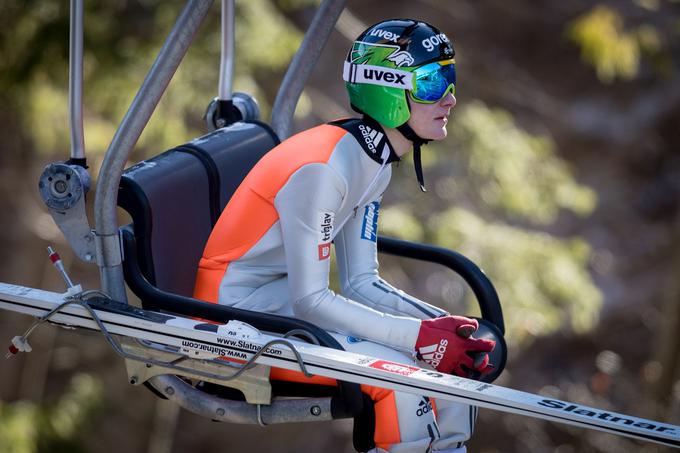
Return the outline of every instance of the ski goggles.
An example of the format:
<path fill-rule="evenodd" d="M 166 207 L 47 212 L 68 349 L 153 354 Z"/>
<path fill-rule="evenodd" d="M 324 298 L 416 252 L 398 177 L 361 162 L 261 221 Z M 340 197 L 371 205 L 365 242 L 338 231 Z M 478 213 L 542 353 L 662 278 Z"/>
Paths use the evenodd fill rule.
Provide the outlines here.
<path fill-rule="evenodd" d="M 418 68 L 413 71 L 413 88 L 410 92 L 411 98 L 416 102 L 430 104 L 435 103 L 442 99 L 446 94 L 450 92 L 455 95 L 456 78 L 455 63 L 454 59 L 449 59 L 428 64 Z"/>

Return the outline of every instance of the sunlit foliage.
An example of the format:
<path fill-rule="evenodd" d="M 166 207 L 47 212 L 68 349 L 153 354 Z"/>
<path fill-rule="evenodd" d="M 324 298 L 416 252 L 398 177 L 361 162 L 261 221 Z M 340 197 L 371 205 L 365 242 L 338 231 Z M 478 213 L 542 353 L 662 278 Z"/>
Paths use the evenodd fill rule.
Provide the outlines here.
<path fill-rule="evenodd" d="M 532 135 L 516 126 L 510 114 L 500 109 L 490 109 L 480 102 L 472 102 L 456 116 L 456 124 L 453 130 L 459 142 L 460 156 L 481 199 L 489 206 L 500 210 L 507 215 L 526 219 L 538 224 L 548 224 L 554 222 L 560 209 L 568 209 L 580 215 L 590 214 L 596 202 L 594 191 L 576 183 L 565 162 L 555 155 L 554 143 L 549 137 Z"/>
<path fill-rule="evenodd" d="M 582 58 L 596 69 L 597 75 L 602 82 L 609 83 L 618 78 L 626 80 L 632 79 L 639 74 L 641 55 L 646 54 L 657 57 L 662 48 L 660 33 L 652 26 L 643 24 L 632 30 L 626 30 L 621 15 L 609 7 L 600 5 L 595 7 L 590 11 L 574 20 L 569 26 L 567 32 L 570 39 L 580 46 Z M 644 7 L 653 9 L 659 7 L 651 2 L 644 2 Z"/>
<path fill-rule="evenodd" d="M 93 424 L 97 412 L 102 406 L 102 388 L 100 382 L 88 375 L 80 374 L 72 378 L 68 391 L 55 404 L 41 405 L 28 401 L 19 401 L 12 403 L 0 402 L 0 443 L 3 453 L 44 453 L 69 452 L 76 453 L 86 451 L 81 441 L 88 436 L 86 429 Z"/>
<path fill-rule="evenodd" d="M 604 82 L 610 82 L 619 77 L 625 79 L 632 79 L 638 72 L 640 55 L 638 46 L 633 35 L 624 31 L 623 22 L 619 14 L 612 9 L 604 6 L 598 6 L 588 13 L 575 20 L 569 29 L 569 37 L 581 46 L 582 58 L 595 67 L 599 78 Z"/>

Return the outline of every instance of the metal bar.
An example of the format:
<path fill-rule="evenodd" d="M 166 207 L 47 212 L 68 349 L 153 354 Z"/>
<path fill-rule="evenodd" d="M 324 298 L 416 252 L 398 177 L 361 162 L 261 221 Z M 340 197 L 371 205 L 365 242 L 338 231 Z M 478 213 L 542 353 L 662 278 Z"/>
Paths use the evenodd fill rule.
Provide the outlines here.
<path fill-rule="evenodd" d="M 329 421 L 334 419 L 331 409 L 331 398 L 311 398 L 274 400 L 271 405 L 253 405 L 245 402 L 229 400 L 206 394 L 194 388 L 175 376 L 164 375 L 151 378 L 148 382 L 159 392 L 169 399 L 187 410 L 207 418 L 230 423 L 245 424 L 259 424 L 264 425 L 296 422 Z M 342 416 L 334 418 L 345 418 Z"/>
<path fill-rule="evenodd" d="M 85 152 L 83 122 L 83 102 L 82 98 L 83 82 L 83 0 L 71 0 L 70 5 L 70 42 L 69 65 L 69 105 L 70 121 L 71 159 L 85 159 Z"/>
<path fill-rule="evenodd" d="M 118 240 L 118 227 L 116 206 L 118 186 L 125 164 L 133 147 L 136 143 L 182 59 L 186 53 L 198 29 L 212 4 L 212 0 L 189 0 L 184 8 L 170 33 L 114 136 L 105 156 L 98 178 L 94 211 L 95 219 L 95 234 L 99 239 L 96 243 L 101 246 L 98 252 L 98 261 L 103 290 L 113 298 L 122 301 L 126 301 L 120 244 Z"/>
<path fill-rule="evenodd" d="M 325 0 L 318 10 L 284 78 L 273 107 L 272 120 L 272 127 L 282 141 L 291 134 L 292 121 L 296 106 L 303 89 L 344 7 L 346 0 Z"/>
<path fill-rule="evenodd" d="M 408 258 L 436 263 L 446 266 L 462 277 L 472 290 L 478 302 L 483 318 L 491 322 L 499 329 L 501 333 L 505 333 L 504 321 L 501 304 L 495 288 L 489 279 L 479 267 L 464 255 L 454 251 L 430 245 L 417 243 L 383 236 L 378 236 L 377 246 L 380 253 L 385 253 Z"/>
<path fill-rule="evenodd" d="M 219 79 L 218 96 L 220 100 L 229 100 L 232 98 L 234 73 L 235 45 L 235 11 L 234 0 L 222 0 L 221 27 L 221 55 Z"/>

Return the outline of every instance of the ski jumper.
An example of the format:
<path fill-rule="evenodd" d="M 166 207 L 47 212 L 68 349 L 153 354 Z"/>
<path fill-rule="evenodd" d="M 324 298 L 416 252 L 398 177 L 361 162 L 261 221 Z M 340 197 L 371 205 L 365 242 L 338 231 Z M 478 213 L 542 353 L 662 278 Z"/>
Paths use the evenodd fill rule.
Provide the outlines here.
<path fill-rule="evenodd" d="M 391 179 L 391 163 L 399 160 L 380 125 L 367 118 L 342 120 L 316 127 L 293 136 L 270 151 L 257 163 L 237 189 L 222 213 L 210 236 L 199 264 L 194 296 L 203 300 L 249 310 L 299 317 L 331 332 L 345 349 L 407 364 L 414 363 L 413 350 L 420 328 L 420 320 L 445 315 L 445 311 L 412 297 L 393 287 L 379 277 L 377 255 L 377 221 L 381 198 Z M 362 385 L 362 391 L 374 399 L 376 416 L 375 442 L 378 449 L 394 452 L 461 451 L 473 428 L 476 409 L 470 406 L 445 402 L 434 404 L 426 398 Z M 329 289 L 331 241 L 335 246 L 342 295 Z M 317 383 L 325 379 L 306 379 L 301 373 L 272 369 L 271 378 Z"/>

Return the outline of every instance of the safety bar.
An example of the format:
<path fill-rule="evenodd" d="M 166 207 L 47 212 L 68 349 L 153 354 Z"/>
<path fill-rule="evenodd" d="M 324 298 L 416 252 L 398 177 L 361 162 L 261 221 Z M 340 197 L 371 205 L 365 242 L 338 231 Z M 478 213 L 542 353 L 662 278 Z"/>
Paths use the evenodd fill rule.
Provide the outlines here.
<path fill-rule="evenodd" d="M 479 267 L 463 255 L 449 249 L 392 238 L 378 236 L 378 252 L 424 261 L 433 262 L 446 266 L 461 276 L 472 290 L 479 304 L 483 318 L 491 322 L 504 334 L 504 320 L 501 305 L 496 291 L 492 283 Z"/>

